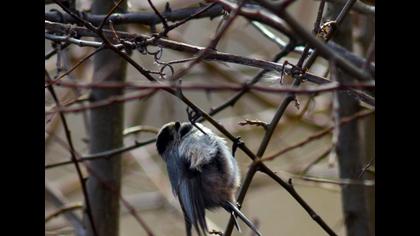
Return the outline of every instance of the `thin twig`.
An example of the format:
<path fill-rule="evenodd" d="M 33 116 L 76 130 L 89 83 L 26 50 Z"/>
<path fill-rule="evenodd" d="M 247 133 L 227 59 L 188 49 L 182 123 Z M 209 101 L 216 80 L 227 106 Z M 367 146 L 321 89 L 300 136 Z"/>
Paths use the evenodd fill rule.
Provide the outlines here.
<path fill-rule="evenodd" d="M 302 175 L 298 175 L 282 171 L 280 172 L 282 173 L 286 173 L 289 178 L 300 179 L 306 181 L 331 184 L 344 186 L 351 185 L 355 185 L 367 187 L 373 187 L 375 186 L 375 182 L 371 180 L 348 179 L 330 179 L 313 176 Z"/>
<path fill-rule="evenodd" d="M 58 208 L 65 206 L 67 199 L 65 199 L 61 192 L 57 191 L 48 180 L 45 183 L 45 197 L 46 201 L 48 199 L 52 204 Z M 73 212 L 66 212 L 65 211 L 64 216 L 71 224 L 75 230 L 77 234 L 82 235 L 84 235 L 85 231 L 85 228 L 83 224 L 81 219 Z"/>
<path fill-rule="evenodd" d="M 88 54 L 88 55 L 84 57 L 80 60 L 73 66 L 60 76 L 57 78 L 49 82 L 44 86 L 46 87 L 50 85 L 53 85 L 57 81 L 63 78 L 68 75 L 78 67 L 84 62 L 88 60 L 91 57 L 103 49 L 102 45 L 101 47 L 97 48 L 92 52 Z"/>
<path fill-rule="evenodd" d="M 96 101 L 84 106 L 74 108 L 70 107 L 56 107 L 53 109 L 44 113 L 47 115 L 53 114 L 58 112 L 69 113 L 73 113 L 80 112 L 88 110 L 96 109 L 114 104 L 123 103 L 130 101 L 143 99 L 148 98 L 153 95 L 156 91 L 156 89 L 151 89 L 153 90 L 148 91 L 145 93 L 141 92 L 134 95 L 127 96 L 123 95 L 119 95 L 111 96 L 106 99 Z"/>
<path fill-rule="evenodd" d="M 261 4 L 264 4 L 269 10 L 283 19 L 287 22 L 292 29 L 310 45 L 315 48 L 316 52 L 314 52 L 311 56 L 315 55 L 319 52 L 329 60 L 334 60 L 340 68 L 356 78 L 360 80 L 368 81 L 372 79 L 371 75 L 368 74 L 362 70 L 359 69 L 346 59 L 341 56 L 337 54 L 331 49 L 318 39 L 313 36 L 302 27 L 290 14 L 285 11 L 278 11 L 278 13 L 274 7 L 273 9 L 273 4 L 266 0 L 261 0 Z M 337 26 L 339 25 L 352 6 L 357 0 L 349 0 L 343 8 L 342 12 L 339 15 L 335 21 Z M 334 30 L 331 30 L 329 34 L 327 35 L 327 39 L 332 36 Z"/>
<path fill-rule="evenodd" d="M 318 139 L 328 134 L 334 130 L 335 126 L 330 126 L 332 127 L 327 128 L 316 133 L 298 142 L 268 156 L 260 160 L 261 162 L 270 161 L 286 153 L 299 147 L 301 147 L 310 142 Z M 357 119 L 360 119 L 368 116 L 374 113 L 374 111 L 361 111 L 351 116 L 343 118 L 339 121 L 340 126 L 344 125 Z"/>
<path fill-rule="evenodd" d="M 58 0 L 52 0 L 56 3 L 65 11 L 78 21 L 80 23 L 93 32 L 99 37 L 101 38 L 107 47 L 123 58 L 130 64 L 138 71 L 149 80 L 155 81 L 155 79 L 150 75 L 149 71 L 148 71 L 141 66 L 132 59 L 131 60 L 130 56 L 125 53 L 121 51 L 110 42 L 104 35 L 102 30 L 98 30 L 93 24 L 81 18 L 81 17 L 74 13 L 70 10 Z"/>
<path fill-rule="evenodd" d="M 147 145 L 155 142 L 157 140 L 154 138 L 143 142 L 137 142 L 137 141 L 132 145 L 125 147 L 115 149 L 98 153 L 82 156 L 77 160 L 78 162 L 91 161 L 97 159 L 105 159 L 110 158 L 116 155 Z M 49 169 L 69 164 L 73 163 L 70 161 L 62 161 L 64 162 L 60 162 L 52 164 L 45 165 L 45 169 Z"/>
<path fill-rule="evenodd" d="M 333 147 L 331 144 L 330 147 L 329 147 L 317 157 L 305 166 L 300 172 L 301 175 L 305 175 L 310 169 L 313 166 L 318 163 L 326 157 L 330 153 L 333 148 Z"/>
<path fill-rule="evenodd" d="M 168 24 L 166 20 L 160 13 L 156 8 L 153 3 L 152 0 L 147 0 L 150 6 L 153 10 L 157 16 L 158 16 L 161 21 L 163 25 L 165 30 L 164 30 L 166 33 L 168 26 Z"/>
<path fill-rule="evenodd" d="M 203 14 L 204 13 L 210 10 L 213 7 L 218 5 L 214 3 L 212 3 L 202 8 L 197 10 L 194 14 L 192 14 L 184 19 L 167 27 L 163 33 L 165 35 L 170 31 L 180 26 L 193 19 L 197 18 Z"/>
<path fill-rule="evenodd" d="M 109 18 L 116 10 L 121 4 L 124 0 L 119 0 L 111 9 L 102 21 L 100 25 L 99 25 L 97 29 L 98 31 L 102 31 L 104 26 L 107 22 Z"/>
<path fill-rule="evenodd" d="M 80 203 L 75 204 L 66 206 L 65 206 L 50 214 L 45 218 L 45 223 L 46 223 L 52 219 L 60 215 L 61 214 L 78 209 L 82 209 L 83 207 L 84 206 Z"/>
<path fill-rule="evenodd" d="M 118 195 L 120 200 L 127 209 L 129 212 L 136 220 L 144 230 L 147 234 L 148 236 L 152 236 L 154 235 L 151 230 L 150 228 L 141 217 L 137 213 L 137 212 L 134 207 L 132 207 L 130 203 L 127 201 L 125 199 L 122 195 L 114 186 L 110 184 L 106 181 L 93 170 L 89 165 L 82 162 L 90 174 L 96 178 L 102 185 L 103 186 L 114 194 Z M 81 155 L 75 150 L 71 151 L 69 147 L 60 137 L 56 136 L 54 136 L 55 139 L 59 145 L 60 145 L 71 152 L 80 159 Z"/>
<path fill-rule="evenodd" d="M 265 74 L 269 72 L 269 70 L 265 69 L 258 72 L 248 83 L 247 81 L 247 86 L 244 86 L 244 88 L 236 94 L 234 95 L 225 102 L 221 104 L 215 108 L 212 108 L 209 112 L 209 114 L 213 116 L 226 108 L 230 106 L 234 106 L 237 101 L 245 94 L 250 90 L 249 85 L 252 85 L 256 83 L 261 80 Z M 295 48 L 295 44 L 293 42 L 289 42 L 273 59 L 272 61 L 275 62 L 279 61 L 282 58 L 286 56 Z"/>
<path fill-rule="evenodd" d="M 216 49 L 216 47 L 221 38 L 228 29 L 232 24 L 238 15 L 241 7 L 245 4 L 247 0 L 240 0 L 238 3 L 238 8 L 233 11 L 230 15 L 228 19 L 223 25 L 219 32 L 215 35 L 208 45 L 204 50 L 201 50 L 197 56 L 197 58 L 187 65 L 186 68 L 178 72 L 170 78 L 173 82 L 179 79 L 183 76 L 187 74 L 193 67 L 195 65 L 198 63 L 207 56 L 208 52 Z"/>
<path fill-rule="evenodd" d="M 83 194 L 86 204 L 86 212 L 88 216 L 92 229 L 94 236 L 98 236 L 94 221 L 91 210 L 91 207 L 89 199 L 87 192 L 86 183 L 83 176 L 81 169 L 77 161 L 77 159 L 75 155 L 75 151 L 72 140 L 70 132 L 70 130 L 68 127 L 67 121 L 63 113 L 59 112 L 60 116 L 64 129 L 65 134 L 69 147 L 71 156 L 71 160 L 74 165 L 76 169 L 77 173 L 82 189 Z M 55 102 L 57 107 L 61 107 L 60 102 L 57 97 L 53 86 L 49 84 L 48 88 Z M 50 77 L 46 69 L 45 71 L 45 75 L 48 82 L 51 82 L 52 79 Z"/>

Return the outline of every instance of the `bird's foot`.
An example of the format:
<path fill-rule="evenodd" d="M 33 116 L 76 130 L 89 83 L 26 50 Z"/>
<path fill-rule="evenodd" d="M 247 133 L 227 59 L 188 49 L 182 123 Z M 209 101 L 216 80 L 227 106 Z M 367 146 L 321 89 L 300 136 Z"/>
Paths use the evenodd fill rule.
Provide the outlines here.
<path fill-rule="evenodd" d="M 188 106 L 186 110 L 188 118 L 188 119 L 192 125 L 202 132 L 204 135 L 208 135 L 197 125 L 196 126 L 196 121 L 201 117 L 201 113 L 194 110 L 189 107 Z"/>
<path fill-rule="evenodd" d="M 194 110 L 189 107 L 188 106 L 186 110 L 187 112 L 188 119 L 191 123 L 195 123 L 201 116 L 202 115 L 198 112 Z"/>

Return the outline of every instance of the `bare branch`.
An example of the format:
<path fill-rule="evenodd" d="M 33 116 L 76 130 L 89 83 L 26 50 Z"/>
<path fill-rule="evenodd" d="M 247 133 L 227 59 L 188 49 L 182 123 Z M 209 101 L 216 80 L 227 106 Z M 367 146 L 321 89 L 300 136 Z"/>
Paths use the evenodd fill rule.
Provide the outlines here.
<path fill-rule="evenodd" d="M 56 217 L 69 211 L 73 211 L 74 210 L 83 208 L 83 205 L 80 203 L 76 203 L 78 204 L 67 205 L 69 206 L 64 206 L 56 211 L 48 215 L 45 219 L 45 223 L 46 223 L 52 219 Z"/>
<path fill-rule="evenodd" d="M 287 147 L 282 150 L 270 155 L 267 157 L 261 159 L 260 161 L 264 162 L 265 161 L 270 161 L 286 153 L 299 147 L 301 147 L 308 143 L 318 139 L 328 134 L 333 131 L 335 126 L 330 126 L 332 127 L 327 128 L 316 133 L 308 137 L 301 141 L 297 142 L 297 143 Z M 351 116 L 347 117 L 341 119 L 339 123 L 340 126 L 344 125 L 357 119 L 360 119 L 368 116 L 375 113 L 373 112 L 375 111 L 362 111 Z"/>
<path fill-rule="evenodd" d="M 91 161 L 97 159 L 104 159 L 110 158 L 116 155 L 121 154 L 125 152 L 130 151 L 136 148 L 144 146 L 155 142 L 154 138 L 147 141 L 142 142 L 138 142 L 136 141 L 133 145 L 102 152 L 99 153 L 82 156 L 77 160 L 78 162 Z M 73 163 L 70 161 L 66 161 L 62 162 L 45 165 L 45 169 L 48 169 L 65 165 Z"/>
<path fill-rule="evenodd" d="M 108 21 L 112 21 L 115 25 L 126 24 L 138 24 L 151 25 L 158 24 L 162 22 L 160 18 L 154 13 L 144 12 L 140 13 L 135 12 L 131 13 L 123 13 L 113 14 L 109 16 Z M 204 6 L 200 7 L 196 7 L 180 9 L 176 9 L 169 12 L 163 12 L 162 15 L 166 20 L 175 22 L 176 21 L 182 21 L 199 12 L 208 7 L 209 6 Z M 79 22 L 70 15 L 71 14 L 65 13 L 61 13 L 62 17 L 61 19 L 60 13 L 53 11 L 51 12 L 45 12 L 45 20 L 64 23 L 77 23 Z M 200 14 L 196 15 L 195 19 L 196 18 L 213 18 L 221 15 L 223 11 L 222 5 L 216 5 L 208 9 Z M 92 23 L 92 24 L 97 26 L 101 24 L 107 15 L 102 15 L 87 13 L 82 14 L 83 19 Z"/>
<path fill-rule="evenodd" d="M 202 59 L 209 60 L 217 60 L 251 66 L 268 70 L 273 70 L 281 72 L 283 70 L 283 66 L 277 63 L 256 59 L 251 59 L 244 57 L 222 52 L 210 51 L 207 56 Z M 202 47 L 194 46 L 165 39 L 158 39 L 156 40 L 150 41 L 150 45 L 163 47 L 175 50 L 195 54 L 205 49 Z M 78 34 L 86 36 L 95 36 L 95 33 L 89 33 L 89 31 L 81 27 L 70 27 L 59 23 L 45 22 L 46 28 L 56 30 L 63 33 L 75 31 Z M 349 91 L 355 98 L 364 102 L 374 107 L 375 105 L 375 99 L 368 95 L 356 90 Z M 314 83 L 319 84 L 329 83 L 331 81 L 307 72 L 301 78 Z M 130 39 L 136 38 L 145 41 L 151 38 L 149 36 L 134 34 L 130 34 L 123 32 L 116 32 L 120 36 L 118 37 Z M 123 48 L 123 45 L 119 44 L 113 46 L 117 48 Z M 100 47 L 103 43 L 97 42 L 95 47 Z M 112 32 L 104 30 L 105 35 L 111 34 Z M 292 72 L 288 67 L 284 70 L 288 73 Z M 67 38 L 63 36 L 60 36 L 62 41 Z M 359 64 L 362 65 L 363 61 Z M 135 47 L 134 43 L 132 47 Z"/>

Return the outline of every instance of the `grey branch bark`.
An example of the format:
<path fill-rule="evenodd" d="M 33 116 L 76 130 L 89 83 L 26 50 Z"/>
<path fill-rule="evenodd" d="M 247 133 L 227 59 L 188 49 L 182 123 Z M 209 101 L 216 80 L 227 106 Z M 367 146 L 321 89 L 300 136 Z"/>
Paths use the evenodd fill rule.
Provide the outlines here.
<path fill-rule="evenodd" d="M 121 187 L 121 158 L 115 156 L 110 158 L 92 161 L 89 164 L 96 176 L 90 175 L 87 182 L 89 198 L 92 205 L 92 213 L 99 236 L 117 236 L 119 233 L 119 195 Z M 112 104 L 112 105 L 92 110 L 90 116 L 90 153 L 97 153 L 123 147 L 123 104 Z M 93 81 L 97 82 L 102 81 L 111 81 L 124 82 L 126 71 L 126 61 L 107 48 L 96 54 L 94 58 L 94 68 Z M 110 90 L 100 89 L 93 89 L 91 93 L 91 102 L 108 98 L 109 97 L 123 94 L 123 89 L 114 89 Z M 95 0 L 92 6 L 92 12 L 95 14 L 107 14 L 114 5 L 114 1 L 104 0 Z M 116 12 L 126 8 L 126 3 L 122 3 Z M 87 236 L 94 236 L 92 230 L 88 228 Z M 124 26 L 114 26 L 118 30 L 124 30 Z M 103 186 L 105 182 L 108 186 Z M 84 224 L 88 227 L 88 224 Z"/>
<path fill-rule="evenodd" d="M 341 128 L 338 136 L 337 151 L 340 178 L 357 178 L 362 166 L 361 134 L 358 128 L 358 122 L 354 121 Z M 368 236 L 369 232 L 366 194 L 363 187 L 354 185 L 352 186 L 342 186 L 342 203 L 347 235 Z M 352 33 L 351 16 L 347 16 L 338 30 L 334 40 L 337 43 L 351 51 L 352 49 Z M 346 93 L 342 92 L 338 92 L 338 104 L 339 102 L 338 117 L 341 118 L 356 113 L 360 108 L 357 102 Z M 335 4 L 327 3 L 327 13 L 326 17 L 329 19 L 334 19 L 342 8 L 342 4 Z M 336 77 L 339 82 L 350 82 L 355 79 L 348 74 L 337 68 L 337 72 Z"/>

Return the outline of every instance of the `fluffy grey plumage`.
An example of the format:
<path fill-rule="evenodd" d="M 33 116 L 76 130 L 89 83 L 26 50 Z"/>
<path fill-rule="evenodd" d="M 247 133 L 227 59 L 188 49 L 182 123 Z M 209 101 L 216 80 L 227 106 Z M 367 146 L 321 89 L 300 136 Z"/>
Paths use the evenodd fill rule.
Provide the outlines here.
<path fill-rule="evenodd" d="M 171 122 L 163 126 L 159 132 L 156 143 L 157 150 L 167 165 L 168 173 L 173 191 L 178 198 L 184 214 L 188 236 L 190 236 L 193 225 L 199 235 L 206 234 L 208 231 L 205 219 L 205 209 L 212 209 L 218 207 L 222 207 L 234 215 L 237 215 L 259 235 L 261 235 L 252 224 L 235 206 L 235 195 L 240 183 L 240 175 L 236 160 L 229 151 L 224 140 L 216 135 L 209 129 L 197 123 L 202 132 L 190 123 Z"/>

